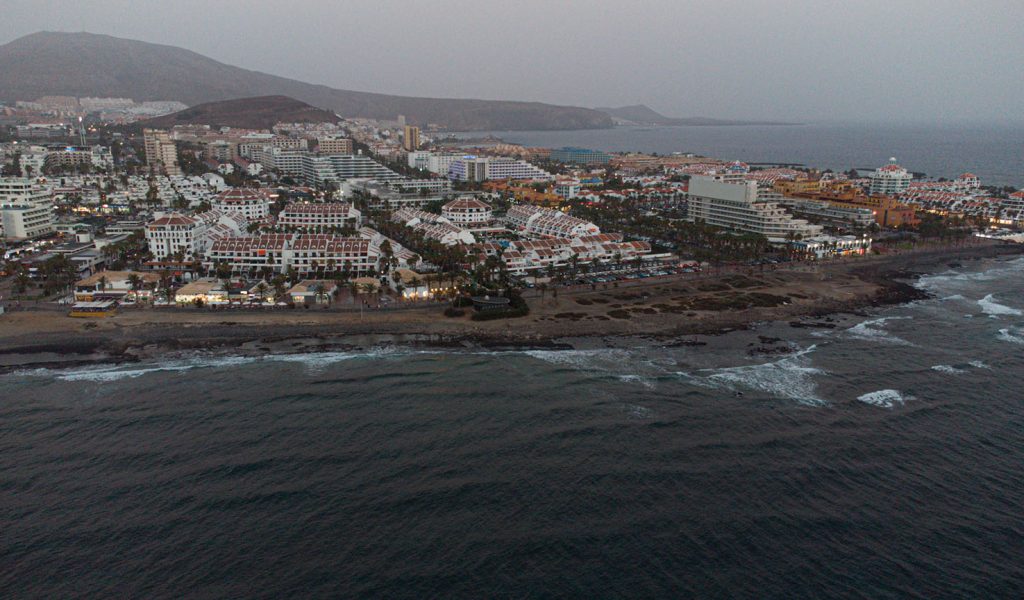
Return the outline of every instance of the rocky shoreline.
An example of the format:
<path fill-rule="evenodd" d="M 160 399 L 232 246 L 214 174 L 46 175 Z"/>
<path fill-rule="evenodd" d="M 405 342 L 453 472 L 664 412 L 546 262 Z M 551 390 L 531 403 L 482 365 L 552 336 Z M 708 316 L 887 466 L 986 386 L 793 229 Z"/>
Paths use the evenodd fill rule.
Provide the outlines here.
<path fill-rule="evenodd" d="M 67 368 L 101 364 L 125 363 L 201 353 L 253 356 L 273 354 L 364 351 L 371 348 L 394 347 L 506 350 L 529 349 L 571 349 L 585 339 L 587 344 L 603 344 L 606 338 L 637 338 L 661 345 L 698 345 L 697 337 L 750 328 L 755 323 L 786 320 L 794 328 L 836 327 L 830 316 L 842 314 L 865 315 L 864 310 L 925 299 L 928 294 L 909 283 L 918 275 L 970 261 L 1022 253 L 1024 246 L 971 246 L 954 251 L 908 254 L 865 263 L 837 263 L 822 266 L 823 285 L 840 286 L 853 279 L 871 291 L 843 299 L 828 296 L 815 301 L 744 310 L 723 310 L 688 319 L 678 315 L 639 315 L 627 325 L 601 316 L 589 317 L 603 322 L 540 323 L 570 314 L 563 312 L 534 319 L 488 323 L 486 328 L 469 321 L 454 322 L 431 315 L 424 322 L 367 322 L 335 319 L 312 323 L 287 323 L 266 319 L 249 325 L 235 322 L 174 323 L 145 323 L 102 330 L 57 331 L 28 335 L 0 335 L 0 373 L 33 368 Z M 580 296 L 568 295 L 558 302 L 579 301 Z"/>

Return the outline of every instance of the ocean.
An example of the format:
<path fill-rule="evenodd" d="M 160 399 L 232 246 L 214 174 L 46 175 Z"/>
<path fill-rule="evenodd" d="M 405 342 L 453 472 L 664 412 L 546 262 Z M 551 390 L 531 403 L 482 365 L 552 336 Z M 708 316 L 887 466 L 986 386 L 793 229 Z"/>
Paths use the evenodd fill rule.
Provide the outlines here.
<path fill-rule="evenodd" d="M 697 126 L 675 127 L 618 127 L 606 130 L 461 133 L 461 137 L 479 137 L 490 134 L 509 142 L 534 147 L 576 146 L 607 151 L 636 151 L 661 153 L 688 152 L 724 159 L 760 163 L 791 163 L 843 171 L 853 168 L 875 169 L 895 156 L 906 169 L 933 177 L 954 178 L 967 171 L 979 176 L 984 185 L 1024 187 L 1024 124 L 998 125 L 888 125 L 820 123 L 791 126 Z"/>
<path fill-rule="evenodd" d="M 0 377 L 0 596 L 7 598 L 110 597 L 182 598 L 357 597 L 406 598 L 680 597 L 755 598 L 1018 598 L 1024 588 L 1024 296 L 1024 257 L 969 262 L 917 280 L 934 298 L 837 318 L 828 327 L 796 328 L 781 322 L 696 340 L 708 344 L 670 346 L 622 337 L 569 350 L 439 350 L 380 346 L 361 352 L 251 357 L 202 353 L 131 364 L 17 371 Z"/>

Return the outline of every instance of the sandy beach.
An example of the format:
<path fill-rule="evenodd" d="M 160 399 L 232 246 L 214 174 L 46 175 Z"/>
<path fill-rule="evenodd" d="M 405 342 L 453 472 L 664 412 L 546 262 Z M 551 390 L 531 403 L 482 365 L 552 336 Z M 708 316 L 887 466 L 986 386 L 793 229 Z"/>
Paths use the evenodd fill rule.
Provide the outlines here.
<path fill-rule="evenodd" d="M 832 314 L 909 301 L 925 296 L 906 281 L 916 274 L 950 267 L 958 262 L 1023 252 L 1022 246 L 982 245 L 807 265 L 792 270 L 760 271 L 754 269 L 688 279 L 643 280 L 611 289 L 585 289 L 528 297 L 532 312 L 523 318 L 478 322 L 465 317 L 445 318 L 442 306 L 360 312 L 317 309 L 273 310 L 124 309 L 114 317 L 103 319 L 72 319 L 54 308 L 12 311 L 0 318 L 0 369 L 135 360 L 175 351 L 214 350 L 246 353 L 291 352 L 364 347 L 378 344 L 518 346 L 558 347 L 565 345 L 565 338 L 639 336 L 665 343 L 685 343 L 687 336 L 718 333 L 766 321 L 804 320 L 800 325 L 816 326 L 814 319 Z"/>

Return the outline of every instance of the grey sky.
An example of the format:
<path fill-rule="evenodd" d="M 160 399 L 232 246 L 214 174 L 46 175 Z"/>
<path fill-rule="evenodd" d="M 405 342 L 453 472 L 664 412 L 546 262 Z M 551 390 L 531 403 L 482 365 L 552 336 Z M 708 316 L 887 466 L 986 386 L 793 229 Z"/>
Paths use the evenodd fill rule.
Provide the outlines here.
<path fill-rule="evenodd" d="M 340 88 L 408 95 L 534 100 L 588 106 L 644 103 L 670 116 L 813 120 L 1024 120 L 1024 2 L 1018 0 L 945 1 L 941 0 L 723 0 L 569 1 L 547 0 L 413 0 L 121 1 L 0 0 L 0 44 L 38 30 L 87 31 L 185 47 L 226 63 Z"/>

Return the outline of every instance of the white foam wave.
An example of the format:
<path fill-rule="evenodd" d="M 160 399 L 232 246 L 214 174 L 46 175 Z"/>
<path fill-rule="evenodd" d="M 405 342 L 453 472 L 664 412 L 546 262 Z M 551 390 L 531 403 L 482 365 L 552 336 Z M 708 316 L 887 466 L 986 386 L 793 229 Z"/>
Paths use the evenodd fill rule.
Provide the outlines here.
<path fill-rule="evenodd" d="M 934 365 L 930 369 L 940 372 L 953 375 L 957 375 L 965 373 L 966 371 L 962 369 L 949 365 Z"/>
<path fill-rule="evenodd" d="M 883 329 L 882 326 L 889 321 L 911 319 L 911 317 L 885 317 L 862 322 L 846 330 L 846 334 L 853 338 L 865 341 L 910 346 L 914 345 L 909 342 L 891 334 Z"/>
<path fill-rule="evenodd" d="M 1012 327 L 1010 328 L 1000 329 L 996 339 L 1017 344 L 1024 344 L 1024 328 L 1018 328 Z"/>
<path fill-rule="evenodd" d="M 917 287 L 930 290 L 937 290 L 945 288 L 951 285 L 956 286 L 963 283 L 973 284 L 979 282 L 1000 280 L 1011 274 L 1018 273 L 1024 270 L 1024 259 L 1018 258 L 983 271 L 965 273 L 952 270 L 937 274 L 920 277 L 915 284 Z"/>
<path fill-rule="evenodd" d="M 968 364 L 973 367 L 979 369 L 986 369 L 991 370 L 991 367 L 982 361 L 978 360 L 970 361 Z"/>
<path fill-rule="evenodd" d="M 118 365 L 82 368 L 56 372 L 55 377 L 60 380 L 67 381 L 79 381 L 108 382 L 139 377 L 150 373 L 163 372 L 178 372 L 196 369 L 234 366 L 251 363 L 258 359 L 254 357 L 235 357 L 195 358 L 184 360 L 162 362 L 146 366 L 130 366 Z M 52 371 L 42 370 L 50 373 Z"/>
<path fill-rule="evenodd" d="M 261 356 L 196 356 L 180 359 L 172 359 L 149 363 L 120 364 L 75 368 L 64 370 L 38 369 L 20 373 L 29 376 L 51 376 L 63 381 L 108 382 L 136 378 L 153 373 L 168 372 L 184 372 L 198 369 L 234 367 L 264 362 L 300 363 L 313 372 L 321 370 L 332 364 L 359 358 L 379 358 L 388 356 L 399 355 L 400 351 L 390 347 L 382 347 L 363 352 L 318 352 L 287 354 L 273 354 Z"/>
<path fill-rule="evenodd" d="M 994 300 L 994 294 L 989 294 L 982 299 L 977 301 L 983 312 L 988 315 L 993 317 L 1002 316 L 1020 316 L 1024 313 L 1020 310 L 1000 304 Z"/>
<path fill-rule="evenodd" d="M 808 357 L 817 347 L 814 345 L 774 362 L 718 369 L 702 379 L 712 387 L 723 387 L 737 391 L 742 388 L 765 392 L 775 398 L 789 399 L 812 405 L 821 405 L 828 402 L 817 395 L 815 376 L 826 374 L 823 370 L 808 365 Z"/>
<path fill-rule="evenodd" d="M 890 389 L 884 389 L 860 395 L 857 399 L 862 402 L 883 408 L 893 408 L 898 405 L 903 405 L 906 401 L 914 399 L 912 396 L 905 396 L 896 390 Z"/>
<path fill-rule="evenodd" d="M 626 357 L 626 351 L 614 349 L 594 349 L 590 350 L 528 350 L 524 352 L 527 356 L 559 366 L 563 366 L 583 370 L 601 370 L 606 364 Z"/>

